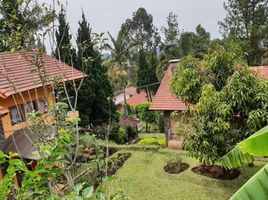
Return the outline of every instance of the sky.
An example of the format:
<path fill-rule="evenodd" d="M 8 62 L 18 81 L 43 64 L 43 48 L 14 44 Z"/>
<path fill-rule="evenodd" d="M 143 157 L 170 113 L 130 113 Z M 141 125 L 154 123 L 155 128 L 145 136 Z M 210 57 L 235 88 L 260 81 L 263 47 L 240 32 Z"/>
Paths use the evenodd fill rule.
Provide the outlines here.
<path fill-rule="evenodd" d="M 132 18 L 133 13 L 140 7 L 144 7 L 148 13 L 152 14 L 154 20 L 154 24 L 157 28 L 161 28 L 162 26 L 166 26 L 166 18 L 170 11 L 177 15 L 178 15 L 179 27 L 181 31 L 194 31 L 195 27 L 200 24 L 208 31 L 210 32 L 212 38 L 216 38 L 220 37 L 218 22 L 224 19 L 226 12 L 223 7 L 224 0 L 68 0 L 67 9 L 67 19 L 70 25 L 71 31 L 76 34 L 78 26 L 78 22 L 81 18 L 82 12 L 82 8 L 87 19 L 91 26 L 94 33 L 107 33 L 108 30 L 115 37 L 120 29 L 122 23 L 124 23 L 127 18 Z M 52 0 L 38 0 L 42 2 L 52 3 Z M 59 0 L 65 5 L 66 5 L 66 0 Z"/>

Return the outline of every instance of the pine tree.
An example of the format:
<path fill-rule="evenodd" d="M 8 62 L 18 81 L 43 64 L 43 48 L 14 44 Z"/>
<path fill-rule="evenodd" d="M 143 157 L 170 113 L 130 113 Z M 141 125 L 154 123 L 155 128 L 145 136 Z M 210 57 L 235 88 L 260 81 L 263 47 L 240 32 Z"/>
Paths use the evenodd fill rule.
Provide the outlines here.
<path fill-rule="evenodd" d="M 103 124 L 109 122 L 109 100 L 112 114 L 112 119 L 117 121 L 117 116 L 115 106 L 112 101 L 107 98 L 114 96 L 113 95 L 113 89 L 110 84 L 106 73 L 106 68 L 102 65 L 99 52 L 94 49 L 94 44 L 93 40 L 91 36 L 91 29 L 83 12 L 82 16 L 82 20 L 79 24 L 78 35 L 77 39 L 78 53 L 76 68 L 84 71 L 89 77 L 85 78 L 82 86 L 79 92 L 78 101 L 78 109 L 80 114 L 82 126 L 88 126 L 90 123 L 94 126 Z"/>
<path fill-rule="evenodd" d="M 159 61 L 157 53 L 157 51 L 158 50 L 154 49 L 149 53 L 148 59 L 149 67 L 149 72 L 150 84 L 157 83 L 158 81 L 158 79 L 156 73 L 157 66 L 159 65 Z M 150 91 L 151 91 L 155 94 L 157 90 L 159 85 L 153 85 L 149 87 Z"/>
<path fill-rule="evenodd" d="M 76 52 L 74 48 L 72 48 L 71 40 L 72 38 L 71 34 L 69 32 L 70 30 L 69 25 L 66 21 L 66 15 L 65 11 L 62 6 L 59 16 L 59 24 L 58 29 L 56 32 L 56 48 L 53 53 L 54 56 L 58 59 L 67 64 L 71 66 L 73 66 L 75 62 Z"/>

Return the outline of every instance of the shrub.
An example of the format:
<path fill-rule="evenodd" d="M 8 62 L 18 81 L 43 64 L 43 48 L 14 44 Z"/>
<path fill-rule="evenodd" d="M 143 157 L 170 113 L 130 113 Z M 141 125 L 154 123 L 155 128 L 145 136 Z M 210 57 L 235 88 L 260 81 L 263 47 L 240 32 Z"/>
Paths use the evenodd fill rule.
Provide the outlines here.
<path fill-rule="evenodd" d="M 146 131 L 147 133 L 148 123 L 152 123 L 156 121 L 157 116 L 157 112 L 155 111 L 150 111 L 149 108 L 151 104 L 152 103 L 146 102 L 148 103 L 143 103 L 137 106 L 136 109 L 137 115 L 140 119 L 146 123 Z"/>
<path fill-rule="evenodd" d="M 168 165 L 174 165 L 175 164 L 180 170 L 181 168 L 181 166 L 183 162 L 183 158 L 179 155 L 173 158 L 168 159 L 167 164 Z"/>
<path fill-rule="evenodd" d="M 127 139 L 126 130 L 124 128 L 120 127 L 119 130 L 119 131 L 114 140 L 117 144 L 124 144 L 125 143 Z"/>
<path fill-rule="evenodd" d="M 128 142 L 130 142 L 134 140 L 138 137 L 138 133 L 136 129 L 130 126 L 127 126 L 126 131 L 126 135 Z"/>
<path fill-rule="evenodd" d="M 164 138 L 145 138 L 141 140 L 137 143 L 139 144 L 142 145 L 156 145 L 164 148 L 166 143 Z"/>

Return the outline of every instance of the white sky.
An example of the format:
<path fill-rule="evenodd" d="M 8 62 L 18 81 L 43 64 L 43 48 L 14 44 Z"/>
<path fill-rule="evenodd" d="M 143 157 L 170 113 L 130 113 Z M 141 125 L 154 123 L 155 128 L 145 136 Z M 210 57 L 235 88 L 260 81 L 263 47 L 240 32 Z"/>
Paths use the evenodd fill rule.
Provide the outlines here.
<path fill-rule="evenodd" d="M 153 15 L 154 25 L 158 28 L 166 25 L 166 18 L 169 12 L 172 12 L 178 15 L 179 25 L 180 30 L 189 31 L 193 31 L 198 24 L 202 24 L 211 34 L 212 38 L 220 37 L 218 22 L 224 18 L 226 14 L 223 5 L 224 0 L 68 0 L 67 13 L 67 19 L 73 33 L 77 33 L 78 22 L 81 18 L 82 10 L 83 9 L 87 19 L 92 28 L 93 32 L 99 33 L 108 31 L 115 36 L 118 32 L 122 24 L 127 18 L 131 18 L 133 13 L 140 7 L 144 7 L 149 13 Z M 37 0 L 41 3 L 42 2 L 52 3 L 53 0 Z M 66 0 L 61 0 L 62 3 L 66 5 Z"/>

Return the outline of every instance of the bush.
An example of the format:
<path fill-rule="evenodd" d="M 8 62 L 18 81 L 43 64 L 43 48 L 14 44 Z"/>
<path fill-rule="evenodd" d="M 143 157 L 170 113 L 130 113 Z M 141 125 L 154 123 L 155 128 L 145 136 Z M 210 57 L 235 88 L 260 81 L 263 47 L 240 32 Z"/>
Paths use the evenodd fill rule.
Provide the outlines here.
<path fill-rule="evenodd" d="M 108 130 L 108 124 L 104 124 L 99 126 L 94 127 L 93 132 L 94 135 L 96 135 L 96 137 L 104 140 Z M 109 139 L 115 141 L 113 142 L 117 142 L 118 139 L 119 141 L 119 124 L 114 122 L 112 122 L 110 136 L 109 134 Z"/>
<path fill-rule="evenodd" d="M 143 145 L 156 145 L 164 148 L 166 144 L 165 138 L 145 138 L 141 140 L 138 142 L 138 144 Z"/>
<path fill-rule="evenodd" d="M 127 126 L 126 131 L 126 135 L 128 142 L 130 142 L 134 140 L 138 137 L 138 133 L 136 129 L 130 126 Z"/>
<path fill-rule="evenodd" d="M 115 136 L 114 141 L 118 144 L 122 144 L 126 143 L 127 139 L 126 130 L 124 128 L 120 127 L 119 130 L 118 134 Z"/>

